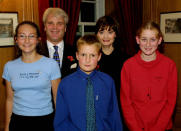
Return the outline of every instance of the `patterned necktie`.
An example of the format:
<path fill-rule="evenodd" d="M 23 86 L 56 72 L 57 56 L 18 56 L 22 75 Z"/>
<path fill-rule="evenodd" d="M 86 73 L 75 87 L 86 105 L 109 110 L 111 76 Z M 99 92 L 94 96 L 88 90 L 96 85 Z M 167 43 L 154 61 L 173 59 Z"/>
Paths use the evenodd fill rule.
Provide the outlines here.
<path fill-rule="evenodd" d="M 94 96 L 93 87 L 90 79 L 88 76 L 87 80 L 86 95 L 86 125 L 87 123 L 86 127 L 86 131 L 96 131 L 96 120 L 95 111 L 94 100 Z"/>
<path fill-rule="evenodd" d="M 55 50 L 55 51 L 53 55 L 53 59 L 57 61 L 57 62 L 60 67 L 60 60 L 58 52 L 58 46 L 53 46 Z"/>

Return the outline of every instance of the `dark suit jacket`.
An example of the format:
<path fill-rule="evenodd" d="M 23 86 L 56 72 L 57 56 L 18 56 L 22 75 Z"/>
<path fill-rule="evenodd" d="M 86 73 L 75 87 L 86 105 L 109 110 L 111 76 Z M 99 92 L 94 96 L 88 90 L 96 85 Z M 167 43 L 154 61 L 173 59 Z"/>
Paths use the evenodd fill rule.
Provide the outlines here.
<path fill-rule="evenodd" d="M 62 66 L 60 72 L 61 70 L 61 75 L 62 75 L 61 79 L 66 76 L 74 72 L 75 70 L 76 72 L 76 68 L 71 69 L 71 65 L 76 64 L 74 63 L 78 63 L 77 62 L 75 55 L 76 49 L 71 46 L 64 43 L 64 50 L 63 55 Z M 47 57 L 49 57 L 49 53 L 47 45 L 47 43 L 43 43 L 42 46 L 42 54 Z"/>

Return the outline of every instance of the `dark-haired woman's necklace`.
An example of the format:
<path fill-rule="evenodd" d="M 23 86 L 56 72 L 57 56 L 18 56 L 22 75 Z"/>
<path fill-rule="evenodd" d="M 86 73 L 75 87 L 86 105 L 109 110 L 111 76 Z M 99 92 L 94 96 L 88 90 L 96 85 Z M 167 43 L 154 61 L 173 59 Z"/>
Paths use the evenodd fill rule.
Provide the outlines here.
<path fill-rule="evenodd" d="M 113 52 L 114 48 L 115 47 L 111 47 L 109 48 L 102 48 L 102 51 L 105 53 L 103 54 L 109 55 Z"/>

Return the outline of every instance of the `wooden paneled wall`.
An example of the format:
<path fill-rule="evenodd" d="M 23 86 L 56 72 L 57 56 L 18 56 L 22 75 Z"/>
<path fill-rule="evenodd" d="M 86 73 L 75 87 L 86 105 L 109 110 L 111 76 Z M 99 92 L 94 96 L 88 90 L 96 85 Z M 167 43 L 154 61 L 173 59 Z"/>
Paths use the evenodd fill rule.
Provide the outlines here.
<path fill-rule="evenodd" d="M 33 21 L 38 24 L 39 23 L 38 8 L 38 0 L 0 0 L 0 12 L 17 12 L 18 14 L 18 22 L 25 21 L 23 20 L 28 20 Z M 14 55 L 14 47 L 12 46 L 8 47 L 0 47 L 0 131 L 3 130 L 4 124 L 4 116 L 5 98 L 5 88 L 2 83 L 2 75 L 4 64 L 8 61 L 13 59 Z"/>

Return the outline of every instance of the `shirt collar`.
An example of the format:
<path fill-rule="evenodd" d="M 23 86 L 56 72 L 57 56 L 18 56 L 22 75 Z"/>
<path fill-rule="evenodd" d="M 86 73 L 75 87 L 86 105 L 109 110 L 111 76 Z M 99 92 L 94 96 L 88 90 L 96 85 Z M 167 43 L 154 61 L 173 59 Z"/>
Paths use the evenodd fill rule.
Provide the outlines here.
<path fill-rule="evenodd" d="M 64 41 L 63 40 L 59 42 L 56 46 L 57 46 L 61 49 L 62 48 L 63 50 L 64 46 Z M 53 44 L 49 41 L 47 39 L 47 44 L 48 48 L 50 48 L 54 49 L 53 45 L 54 47 L 54 44 Z"/>
<path fill-rule="evenodd" d="M 87 79 L 89 77 L 92 79 L 95 74 L 96 74 L 97 70 L 93 70 L 90 74 L 87 74 L 80 69 L 80 68 L 79 66 L 77 70 L 80 75 L 83 79 Z"/>

